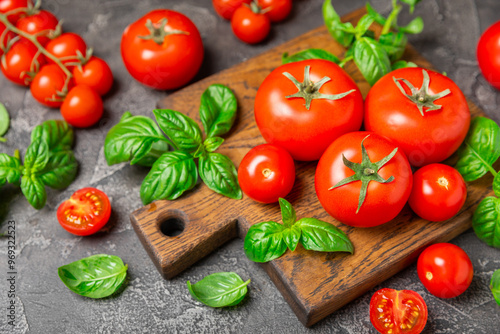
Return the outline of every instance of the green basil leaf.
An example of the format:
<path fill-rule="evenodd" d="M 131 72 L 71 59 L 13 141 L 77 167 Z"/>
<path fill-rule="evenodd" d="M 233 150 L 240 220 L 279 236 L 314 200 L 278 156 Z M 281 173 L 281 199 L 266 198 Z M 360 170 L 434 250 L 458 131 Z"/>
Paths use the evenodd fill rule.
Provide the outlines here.
<path fill-rule="evenodd" d="M 492 187 L 496 196 L 499 197 L 500 197 L 500 173 L 497 172 L 497 173 L 494 178 Z"/>
<path fill-rule="evenodd" d="M 459 159 L 454 167 L 463 175 L 465 181 L 473 181 L 478 179 L 489 171 L 494 171 L 491 166 L 495 163 L 500 156 L 500 128 L 493 120 L 483 117 L 477 117 L 472 120 L 468 134 L 458 152 Z"/>
<path fill-rule="evenodd" d="M 42 139 L 48 146 L 49 151 L 53 152 L 60 151 L 67 151 L 73 146 L 74 138 L 73 128 L 69 126 L 67 122 L 60 120 L 48 120 L 39 125 L 35 127 L 31 133 L 31 141 L 33 142 L 37 139 Z"/>
<path fill-rule="evenodd" d="M 224 139 L 220 137 L 209 137 L 204 141 L 204 145 L 206 152 L 213 152 L 217 150 L 224 141 Z"/>
<path fill-rule="evenodd" d="M 363 37 L 357 40 L 356 40 L 353 46 L 353 58 L 355 63 L 362 74 L 369 84 L 372 85 L 383 76 L 391 71 L 390 61 L 386 52 L 382 46 L 376 41 L 367 37 Z"/>
<path fill-rule="evenodd" d="M 2 141 L 4 141 L 5 140 L 1 137 L 8 131 L 10 124 L 10 118 L 6 108 L 5 107 L 1 102 L 0 105 L 0 140 L 3 139 Z"/>
<path fill-rule="evenodd" d="M 55 189 L 62 189 L 68 187 L 74 180 L 77 174 L 78 164 L 72 151 L 62 151 L 50 154 L 48 162 L 44 169 L 37 173 L 39 178 L 45 185 Z"/>
<path fill-rule="evenodd" d="M 4 153 L 0 153 L 0 187 L 4 185 L 6 182 L 15 184 L 20 181 L 22 168 L 19 159 L 10 156 Z"/>
<path fill-rule="evenodd" d="M 346 234 L 333 225 L 329 223 L 313 218 L 302 218 L 294 225 L 301 229 L 301 234 L 300 241 L 305 249 L 326 252 L 348 252 L 352 254 L 354 250 L 353 246 Z"/>
<path fill-rule="evenodd" d="M 226 134 L 232 127 L 236 117 L 237 107 L 237 100 L 233 92 L 227 87 L 221 84 L 213 84 L 206 89 L 202 95 L 200 107 L 200 117 L 206 133 L 207 137 L 214 137 Z"/>
<path fill-rule="evenodd" d="M 366 3 L 366 8 L 368 15 L 369 15 L 373 18 L 375 22 L 383 26 L 386 23 L 387 19 L 379 13 L 371 6 L 369 2 Z"/>
<path fill-rule="evenodd" d="M 491 290 L 497 304 L 500 305 L 500 268 L 493 273 L 490 283 L 490 290 Z"/>
<path fill-rule="evenodd" d="M 192 297 L 206 305 L 214 308 L 232 306 L 236 305 L 241 302 L 247 293 L 247 286 L 250 282 L 250 279 L 245 282 L 242 280 L 240 276 L 233 272 L 222 272 L 220 273 L 215 273 L 207 276 L 197 283 L 192 284 L 187 280 L 187 286 Z"/>
<path fill-rule="evenodd" d="M 418 65 L 412 62 L 408 62 L 404 60 L 399 60 L 395 62 L 391 65 L 391 67 L 393 71 L 397 69 L 411 67 L 418 67 Z"/>
<path fill-rule="evenodd" d="M 500 248 L 500 200 L 495 197 L 486 197 L 481 201 L 473 215 L 472 226 L 478 238 L 488 245 L 496 248 Z"/>
<path fill-rule="evenodd" d="M 379 39 L 379 42 L 385 50 L 388 55 L 391 62 L 393 62 L 401 58 L 405 50 L 407 42 L 407 38 L 405 34 L 400 32 L 389 32 L 389 33 L 381 35 Z"/>
<path fill-rule="evenodd" d="M 25 173 L 35 173 L 40 171 L 44 169 L 48 162 L 49 158 L 49 147 L 45 141 L 41 137 L 33 141 L 27 149 L 25 157 L 25 163 L 24 165 Z"/>
<path fill-rule="evenodd" d="M 416 3 L 417 4 L 422 0 L 400 0 L 401 2 L 406 4 L 410 6 L 410 14 L 413 13 Z"/>
<path fill-rule="evenodd" d="M 168 109 L 155 109 L 153 112 L 160 127 L 167 135 L 179 150 L 189 153 L 196 151 L 202 143 L 202 135 L 198 124 L 186 115 L 176 111 Z"/>
<path fill-rule="evenodd" d="M 325 0 L 322 9 L 324 21 L 327 28 L 331 36 L 339 43 L 343 46 L 347 47 L 351 45 L 354 39 L 354 29 L 351 22 L 343 23 L 331 4 L 331 0 Z"/>
<path fill-rule="evenodd" d="M 340 59 L 333 54 L 325 50 L 321 49 L 307 49 L 289 56 L 289 53 L 283 53 L 282 58 L 282 64 L 285 64 L 304 60 L 313 59 L 321 59 L 331 61 L 337 64 L 340 64 Z"/>
<path fill-rule="evenodd" d="M 424 23 L 421 17 L 417 17 L 411 21 L 408 25 L 399 27 L 399 31 L 410 34 L 418 34 L 422 32 L 424 27 Z"/>
<path fill-rule="evenodd" d="M 58 268 L 58 274 L 62 282 L 73 292 L 82 296 L 96 299 L 106 297 L 111 295 L 117 291 L 123 283 L 127 275 L 128 266 L 124 264 L 122 260 L 117 256 L 104 254 L 97 254 L 71 263 Z"/>
<path fill-rule="evenodd" d="M 237 171 L 233 163 L 227 156 L 217 153 L 209 153 L 199 158 L 199 173 L 202 180 L 209 188 L 218 193 L 233 199 L 242 199 L 242 192 L 238 182 Z"/>
<path fill-rule="evenodd" d="M 296 213 L 293 207 L 288 201 L 283 198 L 279 198 L 279 203 L 281 211 L 282 218 L 283 224 L 286 228 L 288 228 L 295 224 L 296 220 L 297 220 Z"/>
<path fill-rule="evenodd" d="M 296 225 L 294 225 L 289 228 L 286 229 L 282 232 L 283 238 L 287 246 L 291 251 L 295 250 L 300 239 L 301 233 L 301 228 Z"/>
<path fill-rule="evenodd" d="M 258 262 L 268 262 L 281 256 L 285 253 L 287 246 L 283 238 L 283 232 L 285 228 L 283 225 L 273 221 L 269 221 L 267 222 L 262 222 L 251 226 L 244 240 L 244 250 L 246 255 L 251 261 Z"/>
<path fill-rule="evenodd" d="M 192 156 L 187 153 L 179 151 L 172 151 L 163 154 L 153 165 L 150 171 L 144 180 L 141 187 L 140 194 L 142 201 L 145 205 L 157 200 L 164 199 L 173 200 L 179 197 L 186 191 L 191 189 L 196 185 L 197 179 L 197 170 Z"/>
<path fill-rule="evenodd" d="M 43 182 L 34 174 L 26 174 L 21 179 L 21 190 L 24 195 L 32 207 L 38 210 L 42 209 L 45 205 L 47 196 L 45 188 Z"/>
<path fill-rule="evenodd" d="M 365 14 L 365 15 L 361 17 L 356 26 L 356 32 L 357 36 L 361 37 L 362 36 L 369 30 L 369 28 L 373 23 L 375 19 L 374 18 L 374 17 L 368 14 Z"/>

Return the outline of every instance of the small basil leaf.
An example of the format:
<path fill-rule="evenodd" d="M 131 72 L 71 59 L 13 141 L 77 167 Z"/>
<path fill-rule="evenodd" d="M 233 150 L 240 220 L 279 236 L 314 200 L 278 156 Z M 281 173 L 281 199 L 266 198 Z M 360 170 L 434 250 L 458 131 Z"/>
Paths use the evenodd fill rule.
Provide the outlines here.
<path fill-rule="evenodd" d="M 62 189 L 68 187 L 74 180 L 77 174 L 78 164 L 72 151 L 62 151 L 50 154 L 48 162 L 44 169 L 37 173 L 39 178 L 45 185 L 55 189 Z"/>
<path fill-rule="evenodd" d="M 393 71 L 397 69 L 411 67 L 418 67 L 418 65 L 412 62 L 408 62 L 404 60 L 399 60 L 395 62 L 391 65 L 391 67 Z"/>
<path fill-rule="evenodd" d="M 376 41 L 367 37 L 363 37 L 355 41 L 353 48 L 353 58 L 355 63 L 362 74 L 369 84 L 372 85 L 383 76 L 391 71 L 390 61 L 386 52 L 382 46 Z"/>
<path fill-rule="evenodd" d="M 220 273 L 215 273 L 207 276 L 197 283 L 192 284 L 187 280 L 187 286 L 192 297 L 206 305 L 214 308 L 232 306 L 236 305 L 241 302 L 247 293 L 247 286 L 250 282 L 250 278 L 248 281 L 244 282 L 239 275 L 233 272 L 222 272 Z"/>
<path fill-rule="evenodd" d="M 374 17 L 368 14 L 365 14 L 365 15 L 361 17 L 356 26 L 356 32 L 357 36 L 361 37 L 362 36 L 368 31 L 369 27 L 373 24 L 374 20 Z"/>
<path fill-rule="evenodd" d="M 283 234 L 283 239 L 290 250 L 293 251 L 295 250 L 300 239 L 301 234 L 301 230 L 298 226 L 294 225 L 289 228 L 285 229 L 282 234 Z"/>
<path fill-rule="evenodd" d="M 493 171 L 492 166 L 500 156 L 500 128 L 493 120 L 483 117 L 477 117 L 472 120 L 468 134 L 458 152 L 459 159 L 454 167 L 463 175 L 465 181 L 473 181 L 478 179 L 489 171 Z"/>
<path fill-rule="evenodd" d="M 405 34 L 400 32 L 394 33 L 396 32 L 389 32 L 389 33 L 381 35 L 379 39 L 379 42 L 385 50 L 388 55 L 391 62 L 393 62 L 401 58 L 405 50 L 407 42 L 407 38 Z"/>
<path fill-rule="evenodd" d="M 373 18 L 375 22 L 383 26 L 386 23 L 387 19 L 376 11 L 370 4 L 368 1 L 366 4 L 366 8 L 368 15 L 369 15 Z"/>
<path fill-rule="evenodd" d="M 206 133 L 207 137 L 212 137 L 224 135 L 230 130 L 236 118 L 237 106 L 237 100 L 233 92 L 227 87 L 221 84 L 213 84 L 206 89 L 202 95 L 200 107 L 200 117 Z"/>
<path fill-rule="evenodd" d="M 488 245 L 496 248 L 500 248 L 500 200 L 495 197 L 486 197 L 481 201 L 473 215 L 472 226 L 479 239 L 480 239 Z"/>
<path fill-rule="evenodd" d="M 494 192 L 497 197 L 500 197 L 500 173 L 497 172 L 497 173 L 494 178 L 492 187 L 493 187 Z"/>
<path fill-rule="evenodd" d="M 282 219 L 284 226 L 287 228 L 291 227 L 296 221 L 297 220 L 296 213 L 293 207 L 288 201 L 283 198 L 279 198 L 279 203 L 281 211 Z"/>
<path fill-rule="evenodd" d="M 49 147 L 45 141 L 41 137 L 33 141 L 27 149 L 25 157 L 25 163 L 24 165 L 25 173 L 33 173 L 38 172 L 44 169 L 48 162 L 49 158 Z"/>
<path fill-rule="evenodd" d="M 49 151 L 53 152 L 60 151 L 65 151 L 70 149 L 73 145 L 74 140 L 74 136 L 73 129 L 65 121 L 59 120 L 48 120 L 39 125 L 35 127 L 31 133 L 31 141 L 33 142 L 38 139 L 42 139 L 48 146 Z"/>
<path fill-rule="evenodd" d="M 242 192 L 238 182 L 237 171 L 233 163 L 227 156 L 217 153 L 209 153 L 205 155 L 202 155 L 199 159 L 199 173 L 202 180 L 209 188 L 218 193 L 234 199 L 242 199 Z"/>
<path fill-rule="evenodd" d="M 273 221 L 269 221 L 267 222 L 262 222 L 251 226 L 244 240 L 244 250 L 246 255 L 251 261 L 258 262 L 268 262 L 281 256 L 285 253 L 287 246 L 283 238 L 283 232 L 286 228 L 284 226 Z"/>
<path fill-rule="evenodd" d="M 294 225 L 301 229 L 301 234 L 300 241 L 305 249 L 326 252 L 340 252 L 338 251 L 353 253 L 354 249 L 352 244 L 348 237 L 340 229 L 329 223 L 313 218 L 302 218 Z"/>
<path fill-rule="evenodd" d="M 160 127 L 167 135 L 179 150 L 189 153 L 195 152 L 202 143 L 202 137 L 200 128 L 197 123 L 187 116 L 179 112 L 167 109 L 155 109 L 153 112 Z"/>
<path fill-rule="evenodd" d="M 148 204 L 156 200 L 165 199 L 172 200 L 177 198 L 182 195 L 185 191 L 192 189 L 196 185 L 197 179 L 197 170 L 192 156 L 187 153 L 179 151 L 171 151 L 163 154 L 153 165 L 150 171 L 144 180 L 141 187 L 140 194 L 143 204 Z"/>
<path fill-rule="evenodd" d="M 205 150 L 208 152 L 213 152 L 217 150 L 224 141 L 224 139 L 220 137 L 210 137 L 205 140 L 204 143 Z"/>
<path fill-rule="evenodd" d="M 417 17 L 411 21 L 408 25 L 399 27 L 399 31 L 410 34 L 418 34 L 422 32 L 424 27 L 424 23 L 421 17 Z"/>
<path fill-rule="evenodd" d="M 111 295 L 117 291 L 123 283 L 127 275 L 128 266 L 124 264 L 122 260 L 116 256 L 104 254 L 98 254 L 71 263 L 58 268 L 58 274 L 62 282 L 73 292 L 82 296 L 96 299 L 106 297 Z"/>
<path fill-rule="evenodd" d="M 350 22 L 343 23 L 331 4 L 331 0 L 325 0 L 322 9 L 324 21 L 327 28 L 331 36 L 339 43 L 346 48 L 352 44 L 354 37 L 354 32 L 346 32 L 350 30 L 353 31 L 355 30 Z"/>
<path fill-rule="evenodd" d="M 8 113 L 5 107 L 1 102 L 0 104 L 0 138 L 8 131 L 10 124 L 10 118 Z"/>
<path fill-rule="evenodd" d="M 42 209 L 45 205 L 47 196 L 45 188 L 43 182 L 34 174 L 24 175 L 21 179 L 21 190 L 24 195 L 32 207 L 38 210 Z"/>
<path fill-rule="evenodd" d="M 321 59 L 331 61 L 337 64 L 340 64 L 340 59 L 333 54 L 325 50 L 321 49 L 307 49 L 291 55 L 287 53 L 283 53 L 282 58 L 282 64 L 284 64 L 301 61 L 311 59 Z"/>
<path fill-rule="evenodd" d="M 500 268 L 493 273 L 490 283 L 490 290 L 491 290 L 497 304 L 500 305 Z"/>
<path fill-rule="evenodd" d="M 4 185 L 6 182 L 15 184 L 20 181 L 22 168 L 19 159 L 10 156 L 4 153 L 0 153 L 0 187 Z"/>

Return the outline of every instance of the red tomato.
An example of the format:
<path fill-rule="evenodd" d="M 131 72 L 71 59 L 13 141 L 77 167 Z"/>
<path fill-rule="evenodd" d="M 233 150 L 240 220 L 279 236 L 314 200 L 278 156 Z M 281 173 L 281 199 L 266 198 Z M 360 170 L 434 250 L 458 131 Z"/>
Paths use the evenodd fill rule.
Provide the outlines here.
<path fill-rule="evenodd" d="M 4 39 L 0 39 L 0 45 L 4 47 L 5 48 L 10 40 L 16 36 L 15 34 L 9 31 L 10 32 L 7 32 L 3 38 Z M 0 36 L 2 36 L 6 28 L 4 24 L 0 22 Z M 0 49 L 0 55 L 1 57 L 4 53 L 3 49 L 1 47 Z"/>
<path fill-rule="evenodd" d="M 124 64 L 131 75 L 138 81 L 150 87 L 158 89 L 175 89 L 185 85 L 196 75 L 203 61 L 204 52 L 202 40 L 198 30 L 191 20 L 181 13 L 169 10 L 153 10 L 126 28 L 122 36 L 121 45 L 121 53 Z"/>
<path fill-rule="evenodd" d="M 1 0 L 0 3 L 0 13 L 6 13 L 13 10 L 21 8 L 27 8 L 28 6 L 28 0 Z M 9 16 L 8 18 L 11 23 L 15 24 L 24 13 L 25 12 L 20 12 Z"/>
<path fill-rule="evenodd" d="M 240 6 L 234 13 L 231 22 L 233 33 L 242 41 L 249 44 L 255 44 L 264 40 L 269 34 L 271 26 L 269 18 L 265 15 L 261 13 L 259 7 L 253 2 L 251 8 L 244 5 Z"/>
<path fill-rule="evenodd" d="M 417 266 L 418 275 L 422 283 L 430 293 L 439 298 L 453 298 L 463 293 L 470 286 L 473 276 L 473 268 L 471 260 L 465 252 L 459 247 L 455 245 L 447 243 L 439 243 L 427 247 L 420 255 L 418 259 Z"/>
<path fill-rule="evenodd" d="M 40 32 L 44 31 L 48 33 L 51 30 L 55 30 L 58 24 L 58 20 L 53 14 L 45 10 L 41 10 L 36 13 L 30 16 L 26 16 L 19 19 L 16 24 L 17 28 L 29 34 L 33 35 Z M 43 45 L 47 44 L 51 40 L 47 37 L 42 35 L 36 39 Z"/>
<path fill-rule="evenodd" d="M 38 49 L 34 44 L 26 40 L 20 40 L 14 44 L 4 56 L 6 58 L 1 63 L 1 69 L 6 78 L 17 84 L 29 87 L 31 79 L 30 72 L 31 69 L 36 70 L 35 66 L 31 67 L 36 55 L 36 60 L 40 66 L 45 64 L 45 58 L 42 54 L 37 54 Z"/>
<path fill-rule="evenodd" d="M 426 324 L 428 315 L 427 305 L 421 296 L 416 292 L 409 290 L 396 290 L 387 288 L 383 288 L 375 293 L 372 297 L 370 303 L 370 321 L 377 331 L 384 334 L 417 334 L 422 332 Z"/>
<path fill-rule="evenodd" d="M 500 90 L 500 20 L 487 29 L 480 38 L 477 47 L 477 57 L 479 65 L 483 75 L 490 84 Z"/>
<path fill-rule="evenodd" d="M 80 67 L 77 66 L 73 68 L 73 74 L 74 80 L 77 85 L 81 84 L 86 85 L 95 90 L 98 94 L 102 96 L 106 94 L 110 89 L 113 83 L 113 76 L 112 72 L 107 63 L 103 60 L 97 57 L 92 56 L 89 61 L 84 64 Z"/>
<path fill-rule="evenodd" d="M 221 17 L 227 20 L 231 20 L 232 17 L 237 8 L 238 8 L 244 3 L 250 4 L 251 0 L 212 0 L 212 3 L 215 10 Z"/>
<path fill-rule="evenodd" d="M 470 123 L 470 114 L 466 99 L 457 85 L 450 79 L 439 73 L 419 68 L 403 68 L 392 72 L 384 76 L 371 88 L 365 101 L 365 117 L 364 124 L 367 131 L 372 131 L 389 138 L 407 155 L 408 159 L 413 166 L 420 166 L 443 161 L 456 151 L 464 139 L 468 131 Z M 430 82 L 428 93 L 424 98 L 426 106 L 432 106 L 433 95 L 449 92 L 446 96 L 435 99 L 434 104 L 436 110 L 423 106 L 422 111 L 399 89 L 404 89 L 405 93 L 411 95 L 410 88 L 401 79 L 405 79 L 417 90 L 423 86 L 425 75 L 427 75 Z M 413 96 L 418 100 L 418 95 Z"/>
<path fill-rule="evenodd" d="M 283 65 L 269 74 L 259 88 L 256 96 L 254 109 L 256 122 L 262 135 L 267 142 L 283 147 L 297 160 L 318 160 L 329 145 L 337 138 L 346 133 L 359 130 L 363 117 L 363 101 L 362 96 L 356 84 L 339 66 L 332 62 L 323 60 L 307 60 Z M 283 74 L 288 73 L 297 81 L 317 83 L 312 93 L 302 92 L 305 97 L 290 97 L 299 93 L 298 82 L 294 83 L 292 79 Z M 304 99 L 318 94 L 335 95 L 351 92 L 345 96 L 334 100 L 328 99 L 313 99 L 309 107 Z M 321 85 L 323 79 L 328 81 Z M 309 79 L 304 77 L 309 75 Z"/>
<path fill-rule="evenodd" d="M 33 97 L 40 103 L 47 106 L 55 108 L 62 106 L 62 98 L 57 95 L 58 92 L 62 92 L 66 78 L 65 74 L 57 64 L 50 64 L 42 67 L 39 73 L 34 78 L 31 84 L 30 90 Z"/>
<path fill-rule="evenodd" d="M 264 203 L 270 203 L 277 202 L 280 197 L 285 197 L 292 189 L 295 179 L 295 167 L 293 159 L 286 150 L 278 146 L 270 144 L 265 144 L 254 147 L 250 150 L 241 161 L 238 171 L 238 178 L 242 191 L 248 196 L 256 201 Z"/>
<path fill-rule="evenodd" d="M 409 205 L 416 214 L 422 218 L 431 221 L 445 221 L 455 216 L 462 207 L 466 200 L 467 192 L 465 181 L 458 171 L 452 167 L 442 164 L 431 164 L 421 168 L 414 174 L 412 191 L 409 200 Z"/>
<path fill-rule="evenodd" d="M 272 22 L 278 22 L 283 20 L 287 18 L 291 11 L 292 7 L 292 0 L 258 0 L 259 5 Z"/>
<path fill-rule="evenodd" d="M 78 35 L 74 33 L 64 33 L 58 37 L 57 37 L 52 40 L 45 46 L 46 50 L 56 57 L 62 60 L 63 63 L 65 64 L 78 61 L 77 57 L 79 52 L 82 56 L 86 56 L 86 49 L 87 47 L 85 41 Z M 50 58 L 48 62 L 51 62 Z"/>
<path fill-rule="evenodd" d="M 321 204 L 330 215 L 344 224 L 357 227 L 372 227 L 388 222 L 397 216 L 406 203 L 410 194 L 412 185 L 412 175 L 411 168 L 405 155 L 398 149 L 393 157 L 387 162 L 375 168 L 374 164 L 391 155 L 397 147 L 385 138 L 374 133 L 366 132 L 351 132 L 340 137 L 329 146 L 321 158 L 316 169 L 315 182 L 316 193 Z M 367 155 L 371 163 L 359 165 L 362 161 L 362 142 L 366 150 Z M 351 168 L 347 167 L 343 158 L 359 166 L 359 173 L 355 173 Z M 360 200 L 363 196 L 362 183 L 368 182 L 365 199 L 360 206 Z M 341 185 L 337 183 L 351 177 L 351 182 Z M 385 183 L 377 181 L 382 179 L 390 181 Z M 352 180 L 355 176 L 359 176 L 358 180 Z"/>
<path fill-rule="evenodd" d="M 87 236 L 98 232 L 109 220 L 111 212 L 111 204 L 106 194 L 98 189 L 89 187 L 78 190 L 69 199 L 65 201 L 58 207 L 57 214 L 58 221 L 65 230 L 73 234 L 80 236 Z"/>
<path fill-rule="evenodd" d="M 97 92 L 91 88 L 85 85 L 77 85 L 73 88 L 72 88 L 66 96 L 61 107 L 61 113 L 64 119 L 71 125 L 77 127 L 84 128 L 92 126 L 101 119 L 103 112 L 103 103 L 101 98 Z"/>

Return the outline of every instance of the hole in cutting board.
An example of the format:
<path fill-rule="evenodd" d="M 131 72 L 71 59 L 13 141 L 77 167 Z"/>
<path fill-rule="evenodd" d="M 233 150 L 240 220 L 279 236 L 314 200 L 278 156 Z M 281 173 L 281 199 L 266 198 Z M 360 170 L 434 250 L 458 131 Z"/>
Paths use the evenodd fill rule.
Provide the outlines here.
<path fill-rule="evenodd" d="M 160 224 L 160 231 L 165 235 L 171 237 L 181 235 L 185 228 L 185 224 L 184 221 L 180 218 L 176 217 L 172 217 L 164 221 Z"/>

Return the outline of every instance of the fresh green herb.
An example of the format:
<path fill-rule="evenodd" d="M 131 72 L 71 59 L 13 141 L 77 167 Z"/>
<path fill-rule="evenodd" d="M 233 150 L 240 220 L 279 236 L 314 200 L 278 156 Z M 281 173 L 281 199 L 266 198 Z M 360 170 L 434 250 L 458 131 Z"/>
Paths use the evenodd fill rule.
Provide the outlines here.
<path fill-rule="evenodd" d="M 500 199 L 493 197 L 485 197 L 480 203 L 476 209 L 473 216 L 472 223 L 473 228 L 478 238 L 490 246 L 497 248 L 500 248 Z"/>
<path fill-rule="evenodd" d="M 4 142 L 7 140 L 2 136 L 8 131 L 10 123 L 10 118 L 8 113 L 5 107 L 1 102 L 0 104 L 0 142 Z"/>
<path fill-rule="evenodd" d="M 295 211 L 289 202 L 282 198 L 279 199 L 283 224 L 280 224 L 274 221 L 269 221 L 256 224 L 249 229 L 244 241 L 244 247 L 245 253 L 249 259 L 255 262 L 267 262 L 280 257 L 286 252 L 287 246 L 291 251 L 295 250 L 299 242 L 308 250 L 327 252 L 348 252 L 352 254 L 354 250 L 353 246 L 348 237 L 339 229 L 333 225 L 317 219 L 311 218 L 303 218 L 297 221 L 296 215 Z"/>
<path fill-rule="evenodd" d="M 200 107 L 200 117 L 206 134 L 209 138 L 223 135 L 227 133 L 232 127 L 236 117 L 237 107 L 237 101 L 235 96 L 229 88 L 220 84 L 215 84 L 208 87 L 202 95 Z"/>
<path fill-rule="evenodd" d="M 344 23 L 341 20 L 340 16 L 336 12 L 333 7 L 330 0 L 325 0 L 322 10 L 325 24 L 330 34 L 338 43 L 345 47 L 349 47 L 353 42 L 355 33 L 354 28 L 350 22 Z"/>
<path fill-rule="evenodd" d="M 340 59 L 331 53 L 325 50 L 321 49 L 308 49 L 299 52 L 295 54 L 291 55 L 285 52 L 282 56 L 282 64 L 285 64 L 304 60 L 311 59 L 321 59 L 331 61 L 337 64 L 340 64 Z"/>
<path fill-rule="evenodd" d="M 375 40 L 368 37 L 363 37 L 355 41 L 353 48 L 353 59 L 358 68 L 370 85 L 372 85 L 383 76 L 391 71 L 391 66 L 389 57 L 383 46 Z"/>
<path fill-rule="evenodd" d="M 250 278 L 248 281 L 244 282 L 239 275 L 233 272 L 223 272 L 219 273 L 215 273 L 207 276 L 197 283 L 192 284 L 187 280 L 187 286 L 192 297 L 206 305 L 214 308 L 223 307 L 234 306 L 240 303 L 246 295 L 248 291 L 247 285 L 250 283 Z"/>
<path fill-rule="evenodd" d="M 500 268 L 493 273 L 490 283 L 490 288 L 497 304 L 500 305 Z"/>
<path fill-rule="evenodd" d="M 399 60 L 391 64 L 391 68 L 393 71 L 397 69 L 411 67 L 418 67 L 415 63 L 411 62 L 408 62 L 404 60 Z"/>
<path fill-rule="evenodd" d="M 167 109 L 159 109 L 155 110 L 152 110 L 160 127 L 173 143 L 175 148 L 183 152 L 192 153 L 196 151 L 202 143 L 202 136 L 201 131 L 197 123 L 187 116 L 179 112 Z"/>
<path fill-rule="evenodd" d="M 226 156 L 219 153 L 209 153 L 199 158 L 199 169 L 200 177 L 209 188 L 218 193 L 234 199 L 242 199 L 242 192 L 238 182 L 237 171 L 231 160 Z"/>
<path fill-rule="evenodd" d="M 123 283 L 127 275 L 128 266 L 124 264 L 122 260 L 117 256 L 102 254 L 98 254 L 71 263 L 58 268 L 58 274 L 63 283 L 73 292 L 82 296 L 96 299 L 106 297 L 111 295 L 117 291 Z"/>

